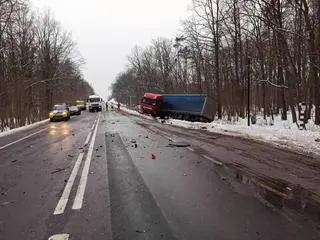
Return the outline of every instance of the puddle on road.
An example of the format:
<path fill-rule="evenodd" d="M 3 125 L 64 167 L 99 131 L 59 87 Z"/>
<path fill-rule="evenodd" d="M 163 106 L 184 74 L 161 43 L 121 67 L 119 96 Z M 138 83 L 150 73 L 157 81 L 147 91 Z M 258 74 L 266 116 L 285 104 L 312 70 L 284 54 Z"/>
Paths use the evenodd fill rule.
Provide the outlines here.
<path fill-rule="evenodd" d="M 253 193 L 258 195 L 258 198 L 263 200 L 263 202 L 276 208 L 282 210 L 288 209 L 304 213 L 310 216 L 314 219 L 318 221 L 320 220 L 320 206 L 319 201 L 316 200 L 320 198 L 313 193 L 303 188 L 299 185 L 293 185 L 286 181 L 265 176 L 257 176 L 244 166 L 237 164 L 225 164 L 223 167 L 215 168 L 215 171 L 217 171 L 222 179 L 231 178 L 232 181 L 235 181 L 243 185 L 249 186 Z"/>

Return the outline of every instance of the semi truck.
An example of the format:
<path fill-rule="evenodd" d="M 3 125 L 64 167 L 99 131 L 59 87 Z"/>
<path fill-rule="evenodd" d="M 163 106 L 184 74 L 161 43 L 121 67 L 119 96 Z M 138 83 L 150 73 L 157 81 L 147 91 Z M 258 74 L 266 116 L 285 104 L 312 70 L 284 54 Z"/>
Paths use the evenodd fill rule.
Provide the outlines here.
<path fill-rule="evenodd" d="M 102 98 L 96 95 L 90 95 L 87 100 L 87 110 L 88 108 L 89 112 L 102 111 L 102 108 L 103 102 Z"/>
<path fill-rule="evenodd" d="M 206 122 L 213 121 L 216 113 L 216 105 L 214 100 L 206 95 L 200 94 L 163 94 L 145 93 L 141 101 L 140 106 L 140 110 L 142 113 L 146 113 L 150 114 L 155 117 L 165 118 L 168 117 L 184 120 L 191 121 L 199 121 Z"/>

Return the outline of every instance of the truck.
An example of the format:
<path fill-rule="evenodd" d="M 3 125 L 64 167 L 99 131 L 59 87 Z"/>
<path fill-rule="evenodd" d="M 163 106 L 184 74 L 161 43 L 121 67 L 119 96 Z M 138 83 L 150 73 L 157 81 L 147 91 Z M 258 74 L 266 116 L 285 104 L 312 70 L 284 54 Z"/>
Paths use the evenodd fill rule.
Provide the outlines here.
<path fill-rule="evenodd" d="M 97 95 L 90 95 L 87 100 L 87 109 L 90 111 L 88 112 L 102 111 L 103 101 L 101 97 Z"/>
<path fill-rule="evenodd" d="M 150 114 L 155 117 L 164 118 L 169 117 L 182 120 L 208 122 L 213 121 L 216 113 L 216 102 L 211 98 L 206 95 L 202 94 L 163 94 L 145 93 L 141 101 L 140 106 L 140 110 L 142 113 L 146 113 Z"/>

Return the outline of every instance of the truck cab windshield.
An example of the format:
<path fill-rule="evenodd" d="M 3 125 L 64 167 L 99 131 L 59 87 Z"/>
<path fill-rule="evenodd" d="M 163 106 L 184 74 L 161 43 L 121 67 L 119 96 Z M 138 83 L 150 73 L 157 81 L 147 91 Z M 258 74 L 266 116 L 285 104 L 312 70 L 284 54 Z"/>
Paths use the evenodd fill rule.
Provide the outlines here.
<path fill-rule="evenodd" d="M 142 99 L 142 103 L 144 103 L 149 105 L 153 105 L 154 106 L 159 105 L 159 103 L 156 99 L 152 99 L 144 98 Z"/>
<path fill-rule="evenodd" d="M 90 97 L 89 102 L 100 102 L 100 98 L 91 98 Z"/>

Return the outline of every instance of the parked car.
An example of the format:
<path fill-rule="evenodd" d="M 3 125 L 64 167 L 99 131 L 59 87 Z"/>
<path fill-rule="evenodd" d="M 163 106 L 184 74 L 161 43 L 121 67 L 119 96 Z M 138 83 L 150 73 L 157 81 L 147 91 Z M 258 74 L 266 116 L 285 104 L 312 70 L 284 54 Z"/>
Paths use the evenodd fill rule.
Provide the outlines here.
<path fill-rule="evenodd" d="M 81 114 L 81 110 L 76 106 L 71 106 L 70 105 L 69 110 L 71 116 L 77 115 L 80 115 Z"/>
<path fill-rule="evenodd" d="M 79 100 L 77 100 L 76 103 L 76 105 L 80 111 L 82 111 L 86 109 L 86 105 L 85 101 Z"/>
<path fill-rule="evenodd" d="M 54 121 L 59 121 L 63 120 L 68 121 L 70 118 L 70 113 L 68 107 L 65 105 L 54 105 L 53 109 L 49 114 L 49 118 L 51 122 Z"/>

